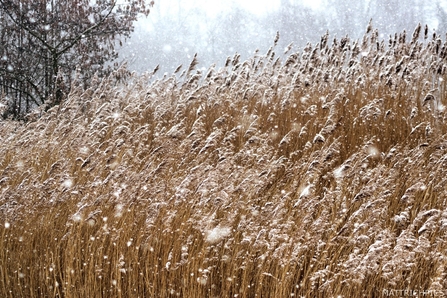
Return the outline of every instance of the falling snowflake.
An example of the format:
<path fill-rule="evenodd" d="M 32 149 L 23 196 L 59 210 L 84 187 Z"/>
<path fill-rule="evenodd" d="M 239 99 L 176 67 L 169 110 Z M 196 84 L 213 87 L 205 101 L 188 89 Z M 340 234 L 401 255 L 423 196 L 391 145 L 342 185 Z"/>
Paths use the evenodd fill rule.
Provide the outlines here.
<path fill-rule="evenodd" d="M 215 227 L 214 229 L 207 231 L 206 240 L 206 242 L 211 243 L 211 244 L 219 242 L 224 238 L 228 236 L 231 232 L 231 229 L 227 227 Z"/>

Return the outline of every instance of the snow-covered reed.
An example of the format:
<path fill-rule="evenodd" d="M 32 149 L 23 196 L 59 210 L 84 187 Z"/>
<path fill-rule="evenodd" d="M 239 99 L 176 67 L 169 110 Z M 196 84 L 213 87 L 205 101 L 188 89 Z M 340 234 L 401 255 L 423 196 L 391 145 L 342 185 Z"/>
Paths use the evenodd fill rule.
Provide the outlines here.
<path fill-rule="evenodd" d="M 409 42 L 403 32 L 379 41 L 378 32 L 369 27 L 362 41 L 352 41 L 347 37 L 331 41 L 326 33 L 320 42 L 283 58 L 272 47 L 265 56 L 257 52 L 248 61 L 240 61 L 239 54 L 228 58 L 224 68 L 203 72 L 195 68 L 199 60 L 196 56 L 183 75 L 175 74 L 153 81 L 151 72 L 144 76 L 128 75 L 122 69 L 85 91 L 74 85 L 66 101 L 24 124 L 0 121 L 0 297 L 338 297 L 374 297 L 391 290 L 446 291 L 447 214 L 446 210 L 447 180 L 446 70 L 447 44 L 437 35 L 419 34 L 420 25 Z"/>

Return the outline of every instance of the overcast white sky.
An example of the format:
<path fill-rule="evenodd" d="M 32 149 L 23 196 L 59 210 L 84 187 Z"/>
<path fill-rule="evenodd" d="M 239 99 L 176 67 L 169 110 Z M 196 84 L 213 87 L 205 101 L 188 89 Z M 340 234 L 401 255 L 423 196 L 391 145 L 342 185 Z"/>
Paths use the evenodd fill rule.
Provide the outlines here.
<path fill-rule="evenodd" d="M 137 68 L 143 71 L 154 68 L 156 64 L 162 64 L 167 69 L 175 69 L 178 65 L 188 63 L 194 53 L 199 53 L 202 65 L 206 66 L 219 61 L 223 63 L 228 55 L 232 55 L 236 52 L 250 56 L 255 49 L 268 50 L 277 31 L 281 32 L 280 46 L 285 46 L 292 41 L 297 50 L 308 42 L 317 43 L 322 35 L 328 30 L 332 36 L 343 36 L 348 35 L 353 38 L 361 38 L 370 18 L 368 14 L 374 14 L 373 24 L 381 34 L 381 38 L 404 29 L 411 33 L 419 22 L 429 25 L 430 30 L 439 28 L 435 2 L 447 9 L 447 0 L 436 0 L 432 2 L 412 1 L 412 6 L 407 5 L 408 0 L 398 4 L 406 9 L 396 11 L 396 15 L 390 15 L 386 0 L 378 1 L 379 6 L 367 7 L 371 0 L 357 0 L 364 5 L 358 5 L 357 9 L 363 8 L 363 12 L 351 12 L 353 17 L 348 19 L 342 16 L 337 17 L 337 8 L 334 3 L 346 4 L 345 0 L 331 1 L 332 6 L 328 6 L 326 0 L 286 0 L 293 4 L 305 5 L 314 10 L 314 14 L 308 12 L 304 15 L 284 21 L 288 25 L 282 26 L 281 16 L 286 13 L 279 10 L 282 0 L 155 0 L 155 4 L 148 18 L 141 18 L 136 25 L 137 29 L 131 39 L 126 42 L 127 48 L 122 50 L 123 56 L 134 62 Z M 407 20 L 406 16 L 412 16 L 410 11 L 414 9 L 420 14 Z M 242 8 L 246 13 L 233 11 L 234 7 Z M 305 10 L 293 11 L 298 14 Z M 414 7 L 415 3 L 420 3 L 419 7 Z M 258 16 L 254 17 L 250 13 Z"/>
<path fill-rule="evenodd" d="M 267 0 L 262 0 L 258 1 L 254 0 L 246 0 L 248 1 L 240 0 L 236 0 L 235 2 L 243 8 L 256 14 L 262 14 L 262 13 L 275 8 L 278 6 L 280 1 L 276 0 L 269 1 Z"/>
<path fill-rule="evenodd" d="M 278 0 L 235 0 L 236 3 L 245 9 L 252 12 L 256 14 L 261 14 L 271 9 L 275 9 L 275 8 L 279 7 L 280 1 Z M 314 9 L 318 9 L 320 6 L 321 0 L 302 0 L 298 1 L 294 0 L 297 2 L 301 2 L 310 7 Z M 229 1 L 224 1 L 227 2 Z"/>
<path fill-rule="evenodd" d="M 264 13 L 275 9 L 279 7 L 280 0 L 211 0 L 213 1 L 205 0 L 159 0 L 155 2 L 156 7 L 153 9 L 158 10 L 163 14 L 168 13 L 175 13 L 181 4 L 182 9 L 201 8 L 207 11 L 211 16 L 229 10 L 232 6 L 237 5 L 255 14 L 260 15 Z M 314 9 L 319 9 L 322 0 L 295 0 L 295 1 L 304 3 L 306 5 Z"/>

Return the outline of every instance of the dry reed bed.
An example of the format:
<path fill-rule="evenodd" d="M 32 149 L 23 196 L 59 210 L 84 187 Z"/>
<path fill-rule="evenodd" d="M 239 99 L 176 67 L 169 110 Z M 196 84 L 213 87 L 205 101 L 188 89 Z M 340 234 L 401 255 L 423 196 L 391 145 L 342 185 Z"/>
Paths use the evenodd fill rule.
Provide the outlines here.
<path fill-rule="evenodd" d="M 438 35 L 429 36 L 418 26 L 409 42 L 405 33 L 393 35 L 387 42 L 378 39 L 378 32 L 369 27 L 362 41 L 351 41 L 348 37 L 330 42 L 327 34 L 316 44 L 280 59 L 273 46 L 265 56 L 257 53 L 249 60 L 241 62 L 238 55 L 229 58 L 223 69 L 196 70 L 197 57 L 185 71 L 151 82 L 152 74 L 127 76 L 123 69 L 85 91 L 74 86 L 65 103 L 22 125 L 5 121 L 0 122 L 0 213 L 3 220 L 0 230 L 0 297 L 294 297 L 365 297 L 378 296 L 391 289 L 431 290 L 440 295 L 447 289 L 446 275 L 447 223 L 446 199 L 447 171 L 446 80 L 445 67 L 447 48 Z"/>

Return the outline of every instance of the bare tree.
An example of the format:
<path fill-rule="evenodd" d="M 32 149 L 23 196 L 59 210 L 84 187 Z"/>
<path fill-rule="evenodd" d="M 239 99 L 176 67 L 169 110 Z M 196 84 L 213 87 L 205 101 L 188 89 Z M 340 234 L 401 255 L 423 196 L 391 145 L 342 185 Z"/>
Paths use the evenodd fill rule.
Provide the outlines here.
<path fill-rule="evenodd" d="M 109 72 L 113 67 L 112 63 L 107 63 L 117 58 L 116 45 L 121 43 L 121 39 L 129 37 L 134 28 L 134 23 L 139 15 L 147 16 L 154 2 L 145 0 L 127 0 L 118 2 L 114 0 L 0 0 L 0 96 L 6 98 L 8 107 L 4 116 L 11 116 L 15 118 L 21 118 L 33 108 L 44 104 L 48 107 L 58 104 L 69 90 L 74 73 L 78 68 L 82 83 L 87 85 L 94 74 L 103 75 Z"/>

